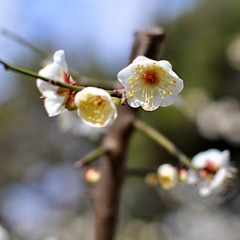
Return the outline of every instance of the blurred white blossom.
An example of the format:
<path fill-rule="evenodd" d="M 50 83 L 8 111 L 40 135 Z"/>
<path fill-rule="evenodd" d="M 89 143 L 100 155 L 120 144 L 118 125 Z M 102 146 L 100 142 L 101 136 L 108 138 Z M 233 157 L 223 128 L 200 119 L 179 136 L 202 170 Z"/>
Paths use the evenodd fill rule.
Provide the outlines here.
<path fill-rule="evenodd" d="M 234 142 L 238 142 L 240 139 L 236 135 L 239 130 L 240 119 L 238 116 L 240 113 L 240 109 L 238 101 L 233 98 L 228 97 L 215 101 L 211 102 L 199 110 L 196 119 L 196 123 L 198 127 L 200 134 L 208 139 L 214 140 L 222 137 Z"/>
<path fill-rule="evenodd" d="M 236 172 L 236 168 L 233 167 L 230 162 L 230 153 L 228 150 L 222 151 L 222 152 L 216 149 L 209 149 L 209 150 L 201 152 L 195 155 L 192 159 L 192 164 L 198 171 L 198 173 L 189 170 L 191 178 L 190 183 L 198 184 L 199 193 L 202 197 L 206 197 L 214 193 L 224 194 L 228 189 L 231 185 L 229 186 L 232 182 L 235 177 Z"/>
<path fill-rule="evenodd" d="M 160 165 L 157 171 L 158 179 L 160 184 L 162 188 L 166 190 L 171 189 L 175 187 L 178 181 L 178 176 L 176 168 L 170 164 L 163 164 L 161 165 Z"/>
<path fill-rule="evenodd" d="M 228 46 L 227 49 L 227 57 L 231 66 L 237 69 L 238 70 L 240 70 L 240 34 L 238 33 L 231 41 Z"/>

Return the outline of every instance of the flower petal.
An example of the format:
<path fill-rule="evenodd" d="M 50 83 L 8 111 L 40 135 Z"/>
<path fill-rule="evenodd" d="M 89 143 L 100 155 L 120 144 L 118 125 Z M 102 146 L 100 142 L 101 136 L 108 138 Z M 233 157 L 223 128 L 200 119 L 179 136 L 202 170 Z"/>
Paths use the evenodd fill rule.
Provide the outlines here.
<path fill-rule="evenodd" d="M 64 111 L 65 111 L 65 106 L 63 105 L 64 99 L 64 97 L 60 96 L 55 97 L 57 98 L 46 98 L 44 102 L 44 105 L 47 112 L 49 116 L 50 117 L 51 117 L 55 116 Z"/>
<path fill-rule="evenodd" d="M 131 78 L 134 74 L 134 67 L 133 65 L 129 65 L 129 66 L 121 70 L 117 75 L 117 77 L 120 83 L 121 83 L 125 88 L 128 82 L 130 77 Z"/>
<path fill-rule="evenodd" d="M 199 190 L 199 192 L 200 196 L 205 197 L 206 197 L 217 191 L 220 192 L 222 185 L 225 180 L 228 176 L 228 172 L 227 168 L 221 168 L 216 174 L 213 179 L 213 180 L 208 183 L 207 182 L 203 182 L 200 187 Z"/>
<path fill-rule="evenodd" d="M 62 69 L 64 72 L 68 72 L 67 64 L 65 58 L 65 52 L 63 50 L 60 50 L 56 51 L 53 57 L 54 62 L 58 64 Z"/>
<path fill-rule="evenodd" d="M 129 98 L 128 97 L 127 102 L 131 107 L 136 108 L 140 107 L 141 105 L 139 101 L 135 98 Z"/>
<path fill-rule="evenodd" d="M 133 61 L 132 64 L 137 64 L 135 63 L 139 64 L 154 63 L 152 62 L 157 63 L 157 61 L 150 59 L 144 56 L 140 56 L 136 57 Z"/>
<path fill-rule="evenodd" d="M 44 97 L 51 97 L 53 93 L 55 96 L 58 89 L 58 87 L 48 83 L 49 82 L 42 81 L 44 80 L 37 79 L 36 83 L 39 90 Z"/>
<path fill-rule="evenodd" d="M 160 60 L 159 62 L 158 60 L 158 65 L 167 69 L 171 71 L 172 71 L 172 66 L 170 62 L 165 60 Z"/>
<path fill-rule="evenodd" d="M 50 79 L 53 80 L 57 81 L 64 82 L 65 78 L 64 77 L 64 72 L 61 66 L 54 62 L 53 63 L 48 65 L 41 70 L 39 71 L 39 75 Z M 49 83 L 49 85 L 53 85 L 51 84 Z M 41 81 L 43 81 L 42 79 Z"/>

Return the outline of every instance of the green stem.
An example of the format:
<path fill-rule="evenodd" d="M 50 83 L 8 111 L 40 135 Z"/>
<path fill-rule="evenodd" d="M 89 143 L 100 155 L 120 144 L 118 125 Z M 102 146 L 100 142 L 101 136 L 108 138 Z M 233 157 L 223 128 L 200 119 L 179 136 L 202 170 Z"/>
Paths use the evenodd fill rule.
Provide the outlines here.
<path fill-rule="evenodd" d="M 76 85 L 68 84 L 64 82 L 60 82 L 55 80 L 50 79 L 40 75 L 35 72 L 16 66 L 11 65 L 0 59 L 0 64 L 2 64 L 6 70 L 14 71 L 15 72 L 28 76 L 36 78 L 38 78 L 51 84 L 57 86 L 65 88 L 76 91 L 80 91 L 84 89 L 86 87 Z M 114 96 L 120 98 L 120 96 L 118 96 L 114 90 L 105 90 L 112 96 Z"/>
<path fill-rule="evenodd" d="M 92 163 L 97 160 L 97 158 L 101 156 L 107 152 L 109 150 L 105 147 L 101 146 L 93 150 L 86 155 L 81 159 L 75 162 L 74 166 L 76 167 L 74 168 L 80 168 L 88 165 Z"/>
<path fill-rule="evenodd" d="M 0 60 L 0 64 L 2 64 L 6 70 L 8 70 L 23 74 L 24 75 L 36 78 L 38 78 L 51 84 L 54 85 L 61 87 L 62 87 L 77 91 L 81 91 L 84 87 L 73 85 L 62 82 L 61 82 L 47 78 L 36 73 L 32 71 L 18 67 L 19 66 L 14 66 L 9 64 L 2 60 Z"/>
<path fill-rule="evenodd" d="M 185 165 L 185 166 L 194 170 L 196 170 L 194 166 L 191 163 L 190 159 L 181 151 L 175 146 L 173 142 L 171 142 L 168 138 L 158 131 L 147 124 L 138 119 L 136 119 L 134 123 L 134 127 L 136 128 L 154 140 L 163 147 L 170 153 L 179 159 L 181 163 Z"/>

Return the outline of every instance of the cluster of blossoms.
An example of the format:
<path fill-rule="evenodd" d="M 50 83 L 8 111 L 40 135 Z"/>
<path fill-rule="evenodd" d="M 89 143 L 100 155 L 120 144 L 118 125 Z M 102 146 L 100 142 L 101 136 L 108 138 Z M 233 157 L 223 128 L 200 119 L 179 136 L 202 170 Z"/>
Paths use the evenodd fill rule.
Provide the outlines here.
<path fill-rule="evenodd" d="M 44 103 L 46 111 L 50 117 L 55 116 L 66 110 L 78 110 L 78 114 L 82 121 L 93 127 L 105 127 L 112 119 L 116 119 L 117 115 L 117 111 L 116 104 L 113 97 L 106 91 L 102 89 L 94 87 L 90 87 L 82 88 L 78 90 L 74 90 L 67 88 L 54 85 L 54 81 L 71 85 L 77 85 L 70 75 L 65 58 L 65 54 L 63 50 L 59 50 L 54 54 L 52 63 L 43 68 L 38 74 L 41 76 L 49 79 L 53 81 L 47 82 L 41 79 L 37 79 L 37 87 L 45 99 Z M 176 97 L 183 90 L 183 82 L 172 69 L 171 64 L 167 61 L 163 60 L 159 61 L 154 61 L 143 56 L 139 56 L 128 66 L 120 71 L 117 76 L 123 87 L 122 101 L 125 97 L 130 106 L 136 108 L 141 106 L 144 110 L 149 111 L 155 110 L 160 106 L 165 107 L 173 104 Z"/>
<path fill-rule="evenodd" d="M 219 193 L 220 195 L 224 195 L 228 191 L 231 184 L 236 175 L 237 169 L 231 165 L 230 160 L 230 154 L 228 150 L 222 151 L 222 152 L 216 149 L 209 149 L 209 150 L 196 154 L 192 159 L 192 165 L 195 169 L 193 170 L 179 169 L 169 164 L 164 164 L 159 167 L 157 172 L 158 180 L 163 189 L 171 189 L 175 187 L 179 182 L 184 182 L 184 183 L 197 186 L 200 196 L 205 197 L 215 193 Z"/>
<path fill-rule="evenodd" d="M 119 91 L 108 91 L 95 87 L 79 87 L 70 75 L 65 58 L 65 54 L 63 50 L 58 50 L 53 57 L 53 62 L 39 71 L 39 75 L 50 80 L 48 82 L 41 79 L 37 79 L 37 86 L 44 98 L 45 109 L 50 117 L 55 116 L 66 110 L 77 110 L 78 115 L 83 122 L 90 126 L 99 128 L 107 126 L 111 121 L 117 118 L 117 102 L 115 97 L 111 96 L 112 93 L 120 93 L 121 102 L 127 101 L 130 106 L 134 108 L 141 107 L 147 111 L 153 111 L 160 107 L 165 107 L 173 104 L 176 98 L 183 88 L 183 82 L 173 70 L 171 64 L 166 60 L 155 61 L 143 56 L 139 56 L 129 65 L 117 74 L 117 78 L 123 86 Z M 157 176 L 159 184 L 165 189 L 172 189 L 180 182 L 198 186 L 200 196 L 207 196 L 214 192 L 222 193 L 236 175 L 236 169 L 230 163 L 230 158 L 228 149 L 222 152 L 215 149 L 211 149 L 207 151 L 199 153 L 192 158 L 192 169 L 179 169 L 169 164 L 164 164 L 159 167 L 157 171 Z M 85 173 L 86 179 L 91 179 L 88 181 L 97 182 L 100 178 L 100 173 L 90 170 Z"/>

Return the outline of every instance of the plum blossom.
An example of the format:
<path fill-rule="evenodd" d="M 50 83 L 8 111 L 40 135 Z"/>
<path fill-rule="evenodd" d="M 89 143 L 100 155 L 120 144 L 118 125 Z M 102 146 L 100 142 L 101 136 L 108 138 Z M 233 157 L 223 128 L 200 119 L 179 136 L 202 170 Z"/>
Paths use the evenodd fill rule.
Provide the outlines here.
<path fill-rule="evenodd" d="M 114 102 L 111 97 L 109 93 L 102 89 L 94 87 L 86 87 L 81 91 L 76 94 L 75 99 L 75 103 L 78 109 L 78 114 L 82 121 L 89 125 L 93 127 L 105 127 L 111 120 L 112 119 L 116 119 L 117 115 L 117 110 Z"/>
<path fill-rule="evenodd" d="M 173 104 L 176 98 L 183 88 L 183 82 L 173 70 L 171 65 L 168 61 L 164 60 L 156 61 L 143 56 L 138 56 L 132 63 L 125 68 L 120 71 L 117 76 L 120 83 L 124 86 L 126 94 L 127 101 L 130 106 L 136 108 L 141 106 L 144 110 L 149 111 L 155 110 L 159 107 L 165 107 Z"/>
<path fill-rule="evenodd" d="M 178 181 L 178 176 L 177 169 L 170 164 L 163 164 L 158 168 L 157 172 L 158 178 L 160 184 L 163 189 L 167 190 L 171 189 L 175 187 Z"/>
<path fill-rule="evenodd" d="M 74 91 L 64 88 L 57 86 L 51 84 L 38 78 L 36 83 L 39 90 L 44 98 L 44 105 L 47 112 L 50 117 L 55 116 L 59 114 L 67 109 L 72 110 L 76 109 L 74 103 Z M 67 67 L 67 64 L 65 58 L 65 54 L 63 50 L 60 50 L 54 53 L 53 59 L 53 63 L 49 64 L 39 71 L 39 75 L 56 81 L 63 82 L 70 84 L 76 84 L 71 77 Z"/>
<path fill-rule="evenodd" d="M 213 193 L 223 194 L 230 183 L 232 183 L 236 173 L 236 168 L 230 164 L 230 153 L 228 150 L 222 151 L 222 152 L 216 149 L 209 149 L 209 150 L 201 152 L 195 155 L 192 159 L 192 164 L 198 171 L 198 175 L 194 172 L 188 173 L 191 179 L 191 183 L 198 183 L 198 187 L 200 196 L 205 197 L 209 196 Z"/>

